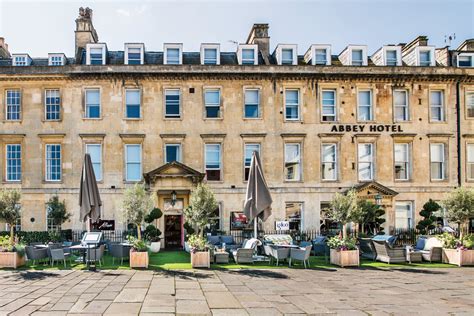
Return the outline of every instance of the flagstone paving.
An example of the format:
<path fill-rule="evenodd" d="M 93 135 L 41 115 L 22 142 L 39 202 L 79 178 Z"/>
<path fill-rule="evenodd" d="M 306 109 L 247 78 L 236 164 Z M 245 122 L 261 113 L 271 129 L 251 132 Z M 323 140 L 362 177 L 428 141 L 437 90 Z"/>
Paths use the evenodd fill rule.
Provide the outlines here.
<path fill-rule="evenodd" d="M 474 268 L 414 269 L 334 269 L 313 270 L 286 269 L 270 270 L 206 270 L 162 271 L 107 270 L 96 272 L 71 270 L 57 271 L 0 271 L 0 315 L 170 315 L 179 314 L 210 315 L 257 315 L 314 314 L 354 315 L 474 315 Z"/>

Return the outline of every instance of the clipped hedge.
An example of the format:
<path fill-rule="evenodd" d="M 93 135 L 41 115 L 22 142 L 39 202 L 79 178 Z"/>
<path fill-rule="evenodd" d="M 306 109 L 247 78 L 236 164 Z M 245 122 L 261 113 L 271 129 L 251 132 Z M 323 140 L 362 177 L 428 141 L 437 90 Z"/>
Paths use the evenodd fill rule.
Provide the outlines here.
<path fill-rule="evenodd" d="M 72 240 L 72 230 L 63 230 L 59 232 L 57 231 L 21 231 L 15 232 L 15 236 L 19 238 L 22 243 L 29 244 L 35 242 L 47 243 L 50 242 L 59 242 L 63 241 Z M 0 232 L 0 236 L 9 236 L 9 232 L 7 231 Z"/>

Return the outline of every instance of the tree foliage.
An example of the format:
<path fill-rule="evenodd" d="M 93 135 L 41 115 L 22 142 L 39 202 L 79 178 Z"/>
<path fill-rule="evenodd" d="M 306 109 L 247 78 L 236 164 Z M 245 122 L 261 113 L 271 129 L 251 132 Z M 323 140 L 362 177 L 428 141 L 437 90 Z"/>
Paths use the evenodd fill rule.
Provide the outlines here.
<path fill-rule="evenodd" d="M 159 208 L 154 208 L 150 213 L 145 216 L 144 221 L 148 224 L 146 228 L 145 227 L 144 238 L 147 240 L 151 242 L 156 242 L 160 241 L 160 237 L 162 233 L 160 229 L 159 229 L 153 224 L 155 220 L 156 220 L 162 217 L 163 213 L 162 212 Z"/>
<path fill-rule="evenodd" d="M 140 241 L 141 239 L 141 225 L 143 222 L 146 215 L 152 210 L 153 206 L 153 200 L 146 190 L 145 185 L 137 183 L 132 187 L 126 189 L 124 193 L 124 197 L 122 203 L 122 212 L 125 218 L 129 223 L 133 223 L 137 228 L 137 236 Z"/>
<path fill-rule="evenodd" d="M 416 227 L 419 231 L 420 229 L 421 234 L 425 234 L 429 231 L 435 228 L 436 218 L 437 217 L 433 214 L 436 212 L 440 210 L 441 206 L 437 203 L 431 199 L 429 199 L 429 201 L 424 204 L 422 209 L 419 213 L 423 218 L 418 223 Z"/>
<path fill-rule="evenodd" d="M 386 221 L 383 217 L 385 210 L 381 206 L 376 204 L 369 200 L 365 199 L 358 199 L 358 209 L 357 216 L 358 222 L 354 218 L 353 221 L 361 225 L 362 230 L 363 234 L 367 232 L 374 235 L 382 231 L 384 229 L 380 226 Z"/>
<path fill-rule="evenodd" d="M 218 206 L 218 204 L 213 193 L 207 185 L 203 184 L 198 184 L 196 188 L 192 193 L 190 199 L 190 205 L 184 211 L 185 216 L 187 220 L 197 231 L 198 235 L 202 236 L 205 226 L 210 223 L 210 218 L 212 217 L 214 212 Z"/>
<path fill-rule="evenodd" d="M 20 203 L 21 195 L 21 191 L 16 189 L 2 189 L 0 192 L 0 219 L 6 223 L 10 226 L 10 237 L 13 242 L 14 238 L 14 227 L 18 219 L 21 215 L 21 207 Z"/>
<path fill-rule="evenodd" d="M 46 204 L 47 205 L 48 217 L 49 218 L 53 221 L 53 225 L 57 227 L 59 231 L 60 230 L 63 223 L 69 220 L 70 220 L 71 215 L 69 212 L 68 213 L 66 208 L 65 201 L 60 201 L 58 196 L 56 195 L 55 195 L 50 198 Z"/>
<path fill-rule="evenodd" d="M 449 221 L 458 223 L 460 228 L 461 240 L 463 232 L 467 226 L 469 218 L 474 217 L 474 191 L 463 187 L 455 188 L 441 204 L 446 208 L 446 216 Z"/>
<path fill-rule="evenodd" d="M 333 220 L 339 222 L 343 225 L 343 238 L 346 238 L 346 226 L 358 212 L 357 194 L 355 190 L 351 189 L 346 194 L 336 193 L 330 203 L 330 207 L 328 211 L 328 216 Z"/>

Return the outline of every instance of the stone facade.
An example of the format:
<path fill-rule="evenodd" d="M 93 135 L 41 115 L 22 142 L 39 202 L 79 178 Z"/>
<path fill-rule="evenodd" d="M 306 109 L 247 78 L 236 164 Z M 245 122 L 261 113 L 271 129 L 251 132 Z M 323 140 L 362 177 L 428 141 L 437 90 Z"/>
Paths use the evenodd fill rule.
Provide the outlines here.
<path fill-rule="evenodd" d="M 286 220 L 285 205 L 290 202 L 302 202 L 301 229 L 320 230 L 321 204 L 330 201 L 335 192 L 340 192 L 361 184 L 358 178 L 358 143 L 373 143 L 375 148 L 373 184 L 360 189 L 361 196 L 382 195 L 382 203 L 387 211 L 387 228 L 396 227 L 394 206 L 397 201 L 413 201 L 414 223 L 418 218 L 418 212 L 429 198 L 440 200 L 457 185 L 473 186 L 467 176 L 467 144 L 474 141 L 474 120 L 466 114 L 467 93 L 474 92 L 474 70 L 440 66 L 428 67 L 400 66 L 396 67 L 331 65 L 318 67 L 302 63 L 299 55 L 299 65 L 277 66 L 272 63 L 273 57 L 265 55 L 261 65 L 251 66 L 232 64 L 214 66 L 194 64 L 172 65 L 147 64 L 131 66 L 118 63 L 101 66 L 84 65 L 78 60 L 63 67 L 39 66 L 13 67 L 4 65 L 0 67 L 0 82 L 2 117 L 0 124 L 0 147 L 2 187 L 23 189 L 21 230 L 43 230 L 47 229 L 45 203 L 55 193 L 65 200 L 73 219 L 62 228 L 82 229 L 86 226 L 79 220 L 78 194 L 85 144 L 102 144 L 102 179 L 99 184 L 103 202 L 102 219 L 115 219 L 117 228 L 124 227 L 119 210 L 123 190 L 134 183 L 125 181 L 125 144 L 142 144 L 142 170 L 158 207 L 165 209 L 165 215 L 181 214 L 180 210 L 165 205 L 174 189 L 185 208 L 191 190 L 204 172 L 204 144 L 220 143 L 222 147 L 222 181 L 207 181 L 221 203 L 220 216 L 220 230 L 229 231 L 231 212 L 241 211 L 245 197 L 244 162 L 244 144 L 259 143 L 266 177 L 273 199 L 273 215 L 264 223 L 265 229 L 274 229 L 275 221 Z M 284 181 L 284 143 L 299 143 L 301 150 L 302 176 L 300 181 Z M 51 143 L 62 144 L 62 180 L 56 183 L 45 181 L 45 145 Z M 412 173 L 407 181 L 394 180 L 394 147 L 395 143 L 409 143 Z M 6 181 L 6 144 L 20 143 L 22 147 L 22 174 L 20 183 Z M 324 143 L 337 143 L 337 181 L 322 180 L 321 149 Z M 444 181 L 430 180 L 430 143 L 444 143 L 446 155 Z M 84 95 L 87 88 L 100 88 L 102 116 L 98 119 L 86 119 L 84 112 Z M 220 88 L 221 118 L 205 118 L 203 91 L 208 88 Z M 45 121 L 45 93 L 46 89 L 60 89 L 61 112 L 59 121 Z M 248 88 L 260 89 L 261 118 L 249 119 L 244 117 L 244 91 Z M 138 88 L 141 93 L 141 119 L 125 119 L 125 90 L 129 88 Z M 19 89 L 21 93 L 22 118 L 15 122 L 6 120 L 6 92 L 10 89 Z M 180 119 L 166 119 L 164 89 L 180 88 L 181 115 Z M 408 90 L 409 106 L 408 121 L 394 122 L 393 90 Z M 322 122 L 322 92 L 333 88 L 336 92 L 337 122 Z M 285 97 L 287 89 L 298 89 L 300 97 L 300 120 L 285 121 Z M 373 97 L 373 116 L 371 121 L 358 121 L 358 91 L 370 90 Z M 443 92 L 444 121 L 432 122 L 430 114 L 430 93 L 434 90 Z M 164 165 L 164 145 L 168 143 L 180 143 L 182 147 L 182 164 Z M 269 51 L 268 25 L 263 32 L 252 31 L 248 40 L 263 43 L 263 51 Z M 85 38 L 97 38 L 95 31 L 88 35 L 81 19 L 80 39 L 75 44 L 81 46 Z M 166 234 L 164 217 L 158 224 Z M 391 195 L 384 187 L 396 192 Z"/>

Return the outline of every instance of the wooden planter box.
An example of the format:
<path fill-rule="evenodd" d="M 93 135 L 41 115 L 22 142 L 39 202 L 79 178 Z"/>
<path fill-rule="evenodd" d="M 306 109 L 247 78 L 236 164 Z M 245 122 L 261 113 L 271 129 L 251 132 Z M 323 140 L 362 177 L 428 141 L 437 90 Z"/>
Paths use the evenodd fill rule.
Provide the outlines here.
<path fill-rule="evenodd" d="M 192 253 L 191 251 L 191 263 L 193 268 L 210 268 L 210 255 L 209 251 L 204 251 L 206 252 L 198 252 Z"/>
<path fill-rule="evenodd" d="M 336 249 L 330 249 L 330 263 L 341 267 L 352 266 L 359 266 L 359 250 L 357 250 L 337 251 Z"/>
<path fill-rule="evenodd" d="M 130 251 L 130 268 L 148 268 L 149 262 L 149 257 L 148 252 L 142 252 Z"/>
<path fill-rule="evenodd" d="M 454 264 L 459 266 L 474 265 L 474 250 L 467 250 L 449 249 L 443 248 L 443 263 L 445 263 Z"/>
<path fill-rule="evenodd" d="M 13 252 L 0 252 L 0 268 L 12 268 L 16 269 L 16 268 L 24 265 L 25 263 L 25 256 L 21 256 L 17 254 L 19 253 Z"/>

